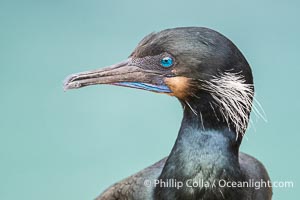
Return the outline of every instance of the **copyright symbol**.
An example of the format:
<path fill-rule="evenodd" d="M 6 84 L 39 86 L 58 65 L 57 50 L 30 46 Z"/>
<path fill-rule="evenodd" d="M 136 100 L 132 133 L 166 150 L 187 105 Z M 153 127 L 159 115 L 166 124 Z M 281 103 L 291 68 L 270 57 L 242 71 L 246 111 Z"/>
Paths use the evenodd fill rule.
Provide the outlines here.
<path fill-rule="evenodd" d="M 151 187 L 151 180 L 144 180 L 144 186 L 147 187 Z"/>

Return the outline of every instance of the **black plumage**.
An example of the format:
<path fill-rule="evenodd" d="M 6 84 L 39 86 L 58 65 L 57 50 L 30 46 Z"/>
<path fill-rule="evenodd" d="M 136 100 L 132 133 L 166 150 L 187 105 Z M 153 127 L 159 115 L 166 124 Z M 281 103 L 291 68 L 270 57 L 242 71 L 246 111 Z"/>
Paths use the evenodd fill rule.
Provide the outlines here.
<path fill-rule="evenodd" d="M 246 200 L 269 200 L 272 196 L 272 191 L 270 187 L 263 187 L 259 189 L 252 187 L 222 187 L 222 183 L 268 182 L 269 178 L 264 166 L 256 159 L 246 154 L 239 152 L 239 147 L 248 124 L 254 92 L 253 79 L 250 67 L 243 55 L 231 41 L 219 33 L 210 29 L 198 27 L 185 27 L 164 30 L 157 33 L 151 33 L 142 40 L 127 60 L 107 68 L 71 75 L 65 80 L 65 89 L 71 89 L 96 84 L 110 84 L 148 90 L 160 93 L 165 93 L 178 98 L 183 107 L 183 118 L 180 130 L 174 146 L 169 156 L 136 174 L 112 186 L 102 193 L 97 199 L 101 200 L 116 199 L 145 199 L 154 200 L 195 199 L 211 200 L 215 199 Z M 172 181 L 183 183 L 182 188 L 168 187 L 162 184 L 153 184 L 158 180 L 163 184 Z M 187 182 L 208 183 L 197 187 L 188 187 Z M 146 188 L 145 181 L 151 182 L 152 186 Z M 169 66 L 162 63 L 162 59 L 167 59 Z"/>

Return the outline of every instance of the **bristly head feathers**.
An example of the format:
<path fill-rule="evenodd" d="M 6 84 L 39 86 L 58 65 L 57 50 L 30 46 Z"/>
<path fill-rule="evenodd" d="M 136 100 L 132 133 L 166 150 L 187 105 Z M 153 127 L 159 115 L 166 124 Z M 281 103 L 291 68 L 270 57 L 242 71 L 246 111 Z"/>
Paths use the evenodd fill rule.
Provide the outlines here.
<path fill-rule="evenodd" d="M 254 89 L 253 84 L 247 84 L 244 78 L 240 73 L 229 72 L 225 72 L 217 76 L 213 76 L 210 80 L 201 81 L 201 89 L 206 91 L 210 93 L 214 102 L 213 103 L 221 114 L 223 118 L 229 126 L 230 121 L 234 125 L 236 134 L 241 134 L 242 137 L 246 131 L 252 106 L 252 101 L 254 97 Z"/>

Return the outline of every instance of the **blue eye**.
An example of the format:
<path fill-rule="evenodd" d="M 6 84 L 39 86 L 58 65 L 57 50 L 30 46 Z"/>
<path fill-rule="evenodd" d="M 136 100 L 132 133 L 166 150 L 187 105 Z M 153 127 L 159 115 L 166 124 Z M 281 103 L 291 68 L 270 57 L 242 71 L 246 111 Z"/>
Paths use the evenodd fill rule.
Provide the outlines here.
<path fill-rule="evenodd" d="M 165 67 L 168 68 L 166 67 L 171 67 L 173 64 L 173 59 L 172 58 L 167 56 L 167 57 L 162 58 L 160 62 L 161 66 Z"/>

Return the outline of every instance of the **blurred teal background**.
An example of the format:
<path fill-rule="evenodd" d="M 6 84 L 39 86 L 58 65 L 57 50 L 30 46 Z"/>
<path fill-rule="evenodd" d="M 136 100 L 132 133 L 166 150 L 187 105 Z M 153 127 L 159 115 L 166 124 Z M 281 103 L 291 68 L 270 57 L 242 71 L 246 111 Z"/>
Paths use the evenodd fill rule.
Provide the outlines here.
<path fill-rule="evenodd" d="M 113 183 L 136 172 L 168 155 L 176 138 L 182 115 L 180 106 L 175 98 L 143 91 L 111 86 L 96 86 L 78 90 L 63 92 L 62 81 L 69 74 L 108 65 L 122 60 L 128 56 L 140 40 L 150 32 L 177 26 L 203 26 L 216 29 L 231 39 L 242 51 L 251 65 L 254 73 L 257 98 L 263 106 L 269 121 L 255 120 L 255 127 L 248 130 L 242 145 L 241 150 L 254 156 L 263 162 L 268 170 L 272 180 L 294 181 L 294 188 L 274 188 L 274 199 L 297 199 L 300 193 L 298 186 L 300 179 L 299 142 L 300 138 L 299 127 L 299 80 L 300 68 L 299 64 L 300 26 L 299 1 L 215 1 L 137 1 L 74 1 L 69 0 L 37 1 L 0 0 L 0 112 L 0 200 L 70 199 L 75 200 L 92 199 Z"/>

